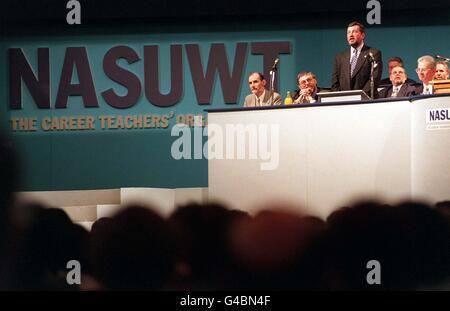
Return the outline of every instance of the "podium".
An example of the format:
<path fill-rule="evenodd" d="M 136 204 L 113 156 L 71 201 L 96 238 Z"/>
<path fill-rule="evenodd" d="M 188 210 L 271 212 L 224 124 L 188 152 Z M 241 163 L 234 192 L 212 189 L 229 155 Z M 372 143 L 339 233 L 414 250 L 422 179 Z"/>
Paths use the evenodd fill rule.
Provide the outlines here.
<path fill-rule="evenodd" d="M 431 83 L 433 86 L 433 93 L 435 94 L 450 93 L 450 80 L 432 80 Z"/>
<path fill-rule="evenodd" d="M 334 102 L 341 101 L 339 102 L 348 101 L 355 101 L 368 100 L 371 98 L 362 90 L 349 90 L 347 91 L 322 92 L 318 93 L 318 102 L 323 102 L 321 103 L 330 102 Z"/>

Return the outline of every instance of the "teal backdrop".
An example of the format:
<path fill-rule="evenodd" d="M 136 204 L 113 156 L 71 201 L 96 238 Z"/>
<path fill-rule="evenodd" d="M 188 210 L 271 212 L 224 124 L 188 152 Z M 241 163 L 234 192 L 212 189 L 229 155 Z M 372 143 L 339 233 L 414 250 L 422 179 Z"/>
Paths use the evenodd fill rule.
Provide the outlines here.
<path fill-rule="evenodd" d="M 235 26 L 220 30 L 200 29 L 190 32 L 164 29 L 145 32 L 141 29 L 134 34 L 130 31 L 123 35 L 117 28 L 104 34 L 97 31 L 75 35 L 60 35 L 4 36 L 0 42 L 1 53 L 0 82 L 1 103 L 0 108 L 2 127 L 9 128 L 9 118 L 36 117 L 40 119 L 47 116 L 112 115 L 167 114 L 171 112 L 175 115 L 206 114 L 203 109 L 240 107 L 249 91 L 247 85 L 247 72 L 263 70 L 263 55 L 252 55 L 248 47 L 237 105 L 225 104 L 217 73 L 210 105 L 198 105 L 185 51 L 183 48 L 183 66 L 184 90 L 181 100 L 175 106 L 164 108 L 154 106 L 147 101 L 142 90 L 139 102 L 129 109 L 115 109 L 106 104 L 100 93 L 112 87 L 118 94 L 125 95 L 126 89 L 108 78 L 103 71 L 102 64 L 103 56 L 112 46 L 125 45 L 132 47 L 142 59 L 130 65 L 120 59 L 119 64 L 137 75 L 143 85 L 144 80 L 143 45 L 159 45 L 160 87 L 163 94 L 170 90 L 170 44 L 200 44 L 203 67 L 206 68 L 211 43 L 225 43 L 229 63 L 232 67 L 236 43 L 243 42 L 289 41 L 291 46 L 291 54 L 280 54 L 279 75 L 279 90 L 284 98 L 287 91 L 296 89 L 296 73 L 305 69 L 315 72 L 320 86 L 329 87 L 333 60 L 336 53 L 346 48 L 345 27 L 335 28 L 326 26 L 302 28 L 291 25 L 278 30 L 269 31 L 248 27 L 243 32 Z M 45 132 L 41 130 L 34 132 L 18 132 L 10 133 L 20 158 L 21 166 L 21 190 L 49 190 L 100 189 L 124 187 L 161 187 L 168 188 L 191 187 L 207 187 L 207 160 L 176 160 L 171 157 L 171 145 L 176 138 L 169 135 L 175 120 L 171 118 L 169 127 L 165 129 L 129 129 L 82 131 Z M 388 57 L 401 56 L 404 60 L 408 75 L 417 81 L 415 70 L 417 58 L 424 54 L 450 55 L 450 25 L 384 27 L 380 25 L 366 28 L 366 44 L 382 50 L 384 64 L 383 77 L 386 77 Z M 23 110 L 9 110 L 8 48 L 22 48 L 32 68 L 37 69 L 37 47 L 50 47 L 51 95 L 52 109 L 38 109 L 25 86 L 23 89 Z M 66 47 L 86 46 L 99 104 L 99 108 L 85 108 L 80 97 L 74 95 L 70 98 L 66 109 L 54 109 L 54 105 Z M 78 78 L 75 74 L 72 81 L 76 82 Z"/>

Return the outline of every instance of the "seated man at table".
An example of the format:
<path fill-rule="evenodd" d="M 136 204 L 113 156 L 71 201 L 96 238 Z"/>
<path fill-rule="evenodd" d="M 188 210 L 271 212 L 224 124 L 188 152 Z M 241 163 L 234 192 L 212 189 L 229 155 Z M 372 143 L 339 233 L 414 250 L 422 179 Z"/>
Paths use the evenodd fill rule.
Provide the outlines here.
<path fill-rule="evenodd" d="M 436 63 L 433 57 L 428 55 L 424 55 L 418 59 L 418 65 L 416 70 L 418 77 L 421 82 L 416 89 L 417 94 L 424 95 L 433 94 L 433 87 L 431 83 L 429 83 L 433 80 L 436 70 Z"/>
<path fill-rule="evenodd" d="M 264 106 L 281 105 L 281 96 L 276 92 L 271 93 L 270 91 L 265 88 L 266 84 L 266 80 L 262 74 L 258 72 L 254 72 L 250 74 L 248 82 L 250 90 L 251 90 L 252 94 L 246 96 L 244 104 L 244 107 L 257 107 Z"/>
<path fill-rule="evenodd" d="M 399 66 L 404 67 L 404 65 L 403 61 L 400 57 L 396 56 L 395 57 L 391 57 L 388 61 L 388 67 L 389 75 L 388 77 L 381 80 L 380 83 L 380 87 L 385 86 L 391 85 L 392 84 L 390 78 L 391 72 L 393 68 Z M 412 84 L 416 84 L 416 81 L 413 80 L 408 77 L 405 82 L 405 83 Z"/>
<path fill-rule="evenodd" d="M 449 77 L 449 71 L 447 63 L 448 62 L 440 61 L 436 63 L 436 72 L 434 78 L 436 80 L 447 80 Z"/>
<path fill-rule="evenodd" d="M 407 75 L 405 69 L 401 66 L 397 66 L 392 69 L 390 75 L 390 80 L 392 85 L 380 91 L 380 98 L 406 97 L 416 95 L 416 87 L 407 83 L 406 84 L 407 79 Z"/>
<path fill-rule="evenodd" d="M 297 77 L 298 90 L 294 93 L 293 100 L 294 104 L 312 103 L 317 102 L 318 98 L 317 93 L 319 93 L 320 89 L 317 85 L 317 80 L 315 74 L 307 71 L 303 71 L 298 74 Z"/>

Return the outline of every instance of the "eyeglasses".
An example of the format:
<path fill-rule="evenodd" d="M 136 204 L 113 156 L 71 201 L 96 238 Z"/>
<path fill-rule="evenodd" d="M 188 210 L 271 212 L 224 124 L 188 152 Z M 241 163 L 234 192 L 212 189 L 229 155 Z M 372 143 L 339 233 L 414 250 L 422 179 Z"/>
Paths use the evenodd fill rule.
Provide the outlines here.
<path fill-rule="evenodd" d="M 302 85 L 309 83 L 315 79 L 311 77 L 308 78 L 303 80 L 301 80 L 300 79 L 299 84 Z"/>

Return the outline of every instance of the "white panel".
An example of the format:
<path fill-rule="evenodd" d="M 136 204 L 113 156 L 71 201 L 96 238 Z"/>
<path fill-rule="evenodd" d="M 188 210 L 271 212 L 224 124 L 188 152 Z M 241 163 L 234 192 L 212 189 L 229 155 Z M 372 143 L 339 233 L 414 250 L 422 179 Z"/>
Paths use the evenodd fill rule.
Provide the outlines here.
<path fill-rule="evenodd" d="M 112 217 L 116 214 L 123 209 L 122 205 L 118 204 L 104 204 L 100 205 L 97 205 L 97 219 L 99 219 L 105 217 Z"/>
<path fill-rule="evenodd" d="M 396 200 L 410 197 L 411 187 L 410 183 L 411 169 L 410 154 L 411 150 L 410 135 L 410 102 L 404 101 L 372 104 L 306 107 L 257 111 L 242 111 L 209 113 L 208 123 L 224 125 L 229 124 L 278 124 L 280 128 L 279 146 L 280 164 L 277 169 L 270 171 L 261 171 L 258 160 L 209 160 L 209 196 L 227 203 L 234 207 L 254 212 L 263 204 L 274 200 L 295 201 L 309 213 L 325 218 L 331 211 L 355 198 L 376 196 L 388 200 Z"/>
<path fill-rule="evenodd" d="M 91 221 L 95 221 L 97 218 L 97 206 L 95 205 L 90 205 L 86 206 L 71 206 L 61 207 L 67 214 L 73 222 Z"/>
<path fill-rule="evenodd" d="M 307 150 L 308 154 L 308 182 L 309 204 L 324 217 L 337 208 L 347 204 L 353 200 L 364 197 L 379 198 L 385 200 L 391 200 L 410 197 L 410 164 L 409 155 L 411 150 L 410 139 L 410 131 L 409 102 L 391 102 L 374 104 L 321 107 L 307 111 L 309 121 Z"/>
<path fill-rule="evenodd" d="M 305 175 L 300 173 L 293 174 L 293 172 L 306 172 L 306 151 L 298 146 L 306 146 L 306 134 L 304 130 L 307 117 L 303 114 L 295 114 L 296 109 L 277 109 L 279 110 L 241 111 L 209 114 L 208 124 L 217 124 L 224 127 L 228 124 L 254 124 L 258 125 L 262 124 L 279 126 L 279 141 L 281 149 L 279 153 L 279 166 L 274 170 L 261 170 L 261 164 L 270 162 L 250 159 L 237 159 L 209 160 L 208 166 L 209 184 L 209 200 L 217 200 L 231 205 L 232 208 L 237 208 L 253 212 L 259 209 L 259 205 L 281 198 L 285 200 L 306 203 L 306 182 Z"/>
<path fill-rule="evenodd" d="M 437 201 L 450 200 L 450 119 L 447 119 L 447 115 L 440 115 L 440 120 L 436 119 L 435 122 L 426 122 L 427 118 L 427 109 L 438 110 L 441 108 L 450 108 L 450 97 L 434 97 L 412 102 L 413 127 L 412 128 L 413 142 L 412 163 L 413 161 L 412 182 L 413 195 L 417 199 L 430 201 L 430 203 L 436 203 Z"/>

